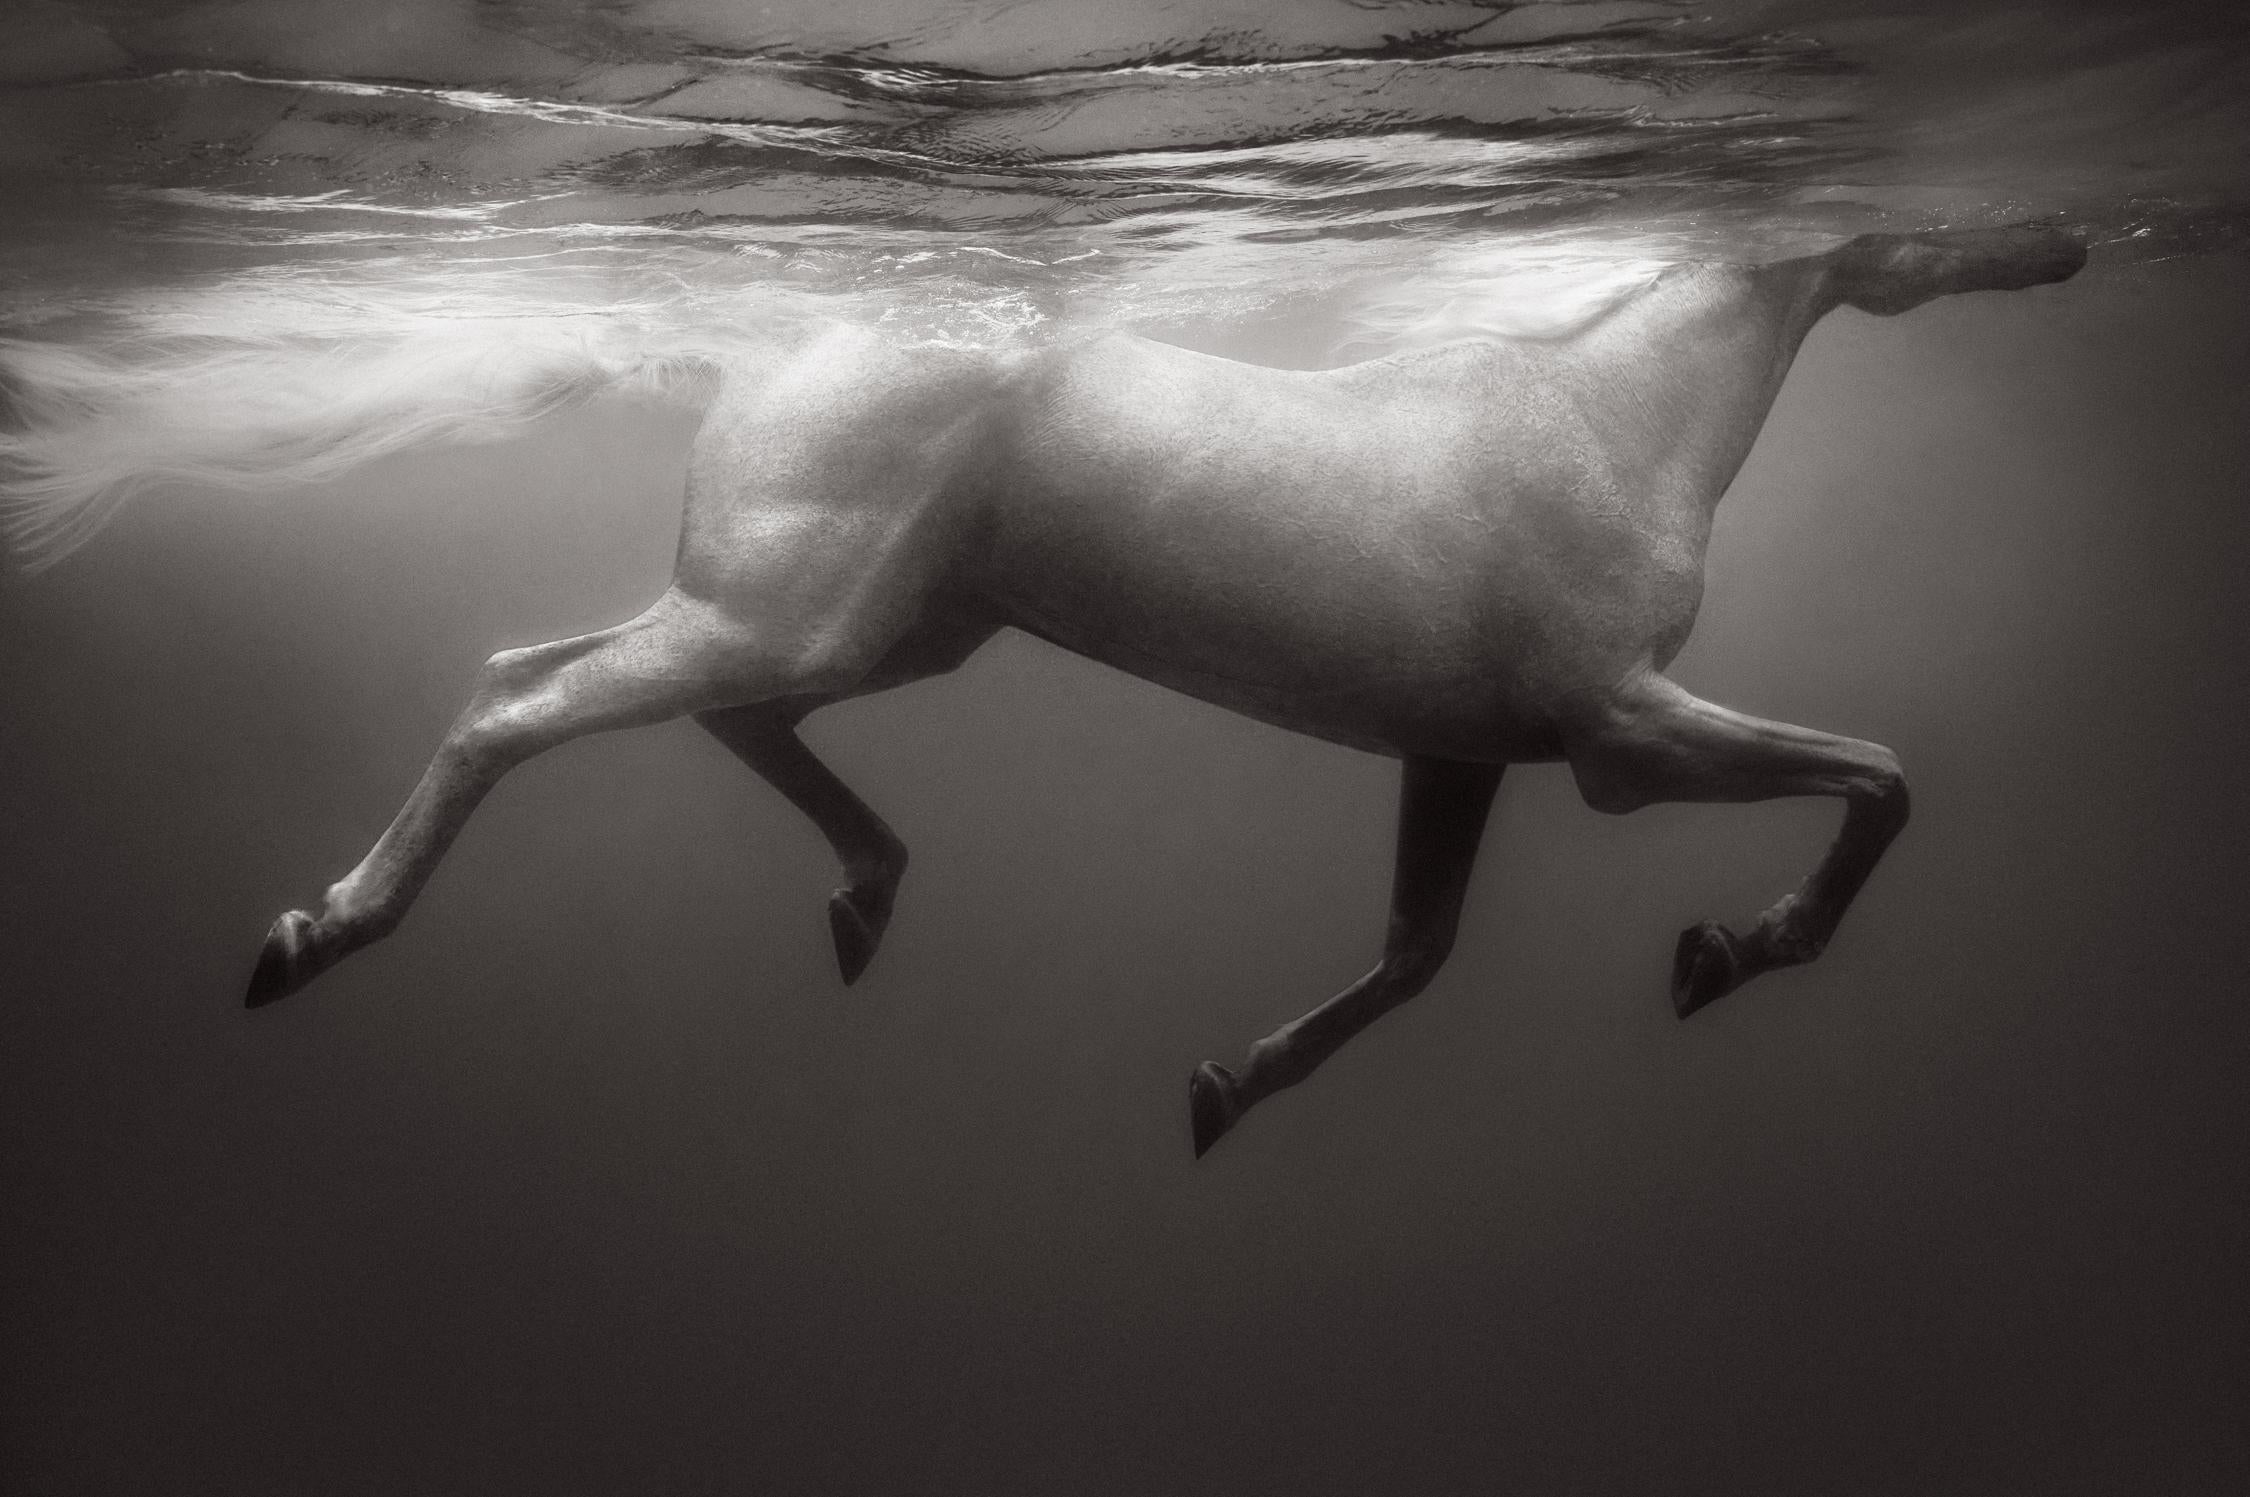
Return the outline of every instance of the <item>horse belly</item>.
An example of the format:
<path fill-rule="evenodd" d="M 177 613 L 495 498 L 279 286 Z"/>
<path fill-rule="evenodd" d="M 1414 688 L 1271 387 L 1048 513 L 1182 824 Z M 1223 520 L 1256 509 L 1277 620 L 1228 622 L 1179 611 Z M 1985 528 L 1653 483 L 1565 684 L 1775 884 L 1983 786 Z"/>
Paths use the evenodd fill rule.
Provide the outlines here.
<path fill-rule="evenodd" d="M 988 591 L 1020 626 L 1068 649 L 1192 696 L 1286 728 L 1372 751 L 1484 760 L 1546 759 L 1558 752 L 1551 714 L 1526 681 L 1485 555 L 1493 538 L 1463 506 L 1399 504 L 1394 496 L 1285 493 L 1263 497 L 1224 491 L 1025 499 L 996 520 Z"/>

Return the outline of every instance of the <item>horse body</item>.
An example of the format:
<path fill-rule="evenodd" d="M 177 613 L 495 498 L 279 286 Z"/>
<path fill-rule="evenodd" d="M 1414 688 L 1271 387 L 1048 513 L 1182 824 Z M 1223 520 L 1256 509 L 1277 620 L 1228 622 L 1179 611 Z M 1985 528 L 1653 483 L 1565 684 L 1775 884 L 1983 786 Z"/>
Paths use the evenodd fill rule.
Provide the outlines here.
<path fill-rule="evenodd" d="M 1685 266 L 1589 335 L 1551 343 L 1467 344 L 1314 374 L 1253 368 L 1138 339 L 1112 339 L 1059 357 L 1010 421 L 982 502 L 975 584 L 1022 627 L 1095 659 L 1284 727 L 1377 752 L 1503 763 L 1556 757 L 1574 700 L 1647 664 L 1661 669 L 1685 642 L 1699 602 L 1711 511 L 1749 447 L 1786 361 L 1764 358 L 1794 301 L 1755 272 Z"/>
<path fill-rule="evenodd" d="M 1264 1096 L 1302 1079 L 1351 1035 L 1428 984 L 1448 952 L 1486 813 L 1506 763 L 1565 758 L 1595 808 L 1622 812 L 1650 802 L 1831 794 L 1847 803 L 1843 832 L 1815 872 L 1740 937 L 1711 921 L 1682 934 L 1672 982 L 1682 1017 L 1762 971 L 1815 957 L 1906 815 L 1905 783 L 1889 750 L 1700 703 L 1660 675 L 1693 627 L 1714 507 L 1747 453 L 1805 332 L 1839 303 L 1897 312 L 1937 294 L 2063 280 L 2084 262 L 2076 242 L 2044 230 L 1856 239 L 1833 253 L 1760 268 L 1682 267 L 1571 338 L 1458 345 L 1322 372 L 1267 370 L 1121 336 L 1008 355 L 896 347 L 864 331 L 834 330 L 761 367 L 730 369 L 695 441 L 674 585 L 648 612 L 615 630 L 499 655 L 393 826 L 321 906 L 277 921 L 251 983 L 250 1002 L 271 1002 L 394 926 L 480 798 L 514 763 L 580 734 L 692 714 L 819 825 L 846 870 L 829 912 L 845 981 L 855 979 L 879 942 L 906 859 L 899 840 L 795 735 L 818 706 L 950 669 L 1008 624 L 1138 675 L 1278 725 L 1404 759 L 1397 876 L 1384 960 L 1355 985 L 1255 1046 L 1241 1073 L 1206 1063 L 1190 1083 L 1197 1154 Z"/>

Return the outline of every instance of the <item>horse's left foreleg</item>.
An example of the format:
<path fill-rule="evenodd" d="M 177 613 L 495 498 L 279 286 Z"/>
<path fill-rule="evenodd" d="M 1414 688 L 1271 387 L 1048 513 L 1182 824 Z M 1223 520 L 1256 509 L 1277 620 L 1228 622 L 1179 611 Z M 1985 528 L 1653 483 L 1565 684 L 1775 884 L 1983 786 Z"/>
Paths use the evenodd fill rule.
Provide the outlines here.
<path fill-rule="evenodd" d="M 1478 846 L 1504 766 L 1410 757 L 1404 762 L 1390 923 L 1382 959 L 1374 969 L 1335 997 L 1253 1045 L 1240 1074 L 1206 1061 L 1191 1077 L 1190 1096 L 1194 1151 L 1199 1158 L 1254 1103 L 1309 1076 L 1323 1061 L 1374 1020 L 1424 990 L 1450 953 Z"/>
<path fill-rule="evenodd" d="M 1850 904 L 1909 815 L 1908 789 L 1895 754 L 1880 745 L 1748 716 L 1703 701 L 1650 671 L 1631 679 L 1572 726 L 1566 742 L 1568 758 L 1586 801 L 1598 810 L 1621 813 L 1660 801 L 1748 802 L 1789 796 L 1830 795 L 1846 802 L 1844 825 L 1823 860 L 1797 890 L 1770 907 L 1743 937 L 1710 920 L 1682 932 L 1676 951 L 1672 989 L 1675 1010 L 1683 1018 L 1766 970 L 1812 961 L 1825 948 Z"/>

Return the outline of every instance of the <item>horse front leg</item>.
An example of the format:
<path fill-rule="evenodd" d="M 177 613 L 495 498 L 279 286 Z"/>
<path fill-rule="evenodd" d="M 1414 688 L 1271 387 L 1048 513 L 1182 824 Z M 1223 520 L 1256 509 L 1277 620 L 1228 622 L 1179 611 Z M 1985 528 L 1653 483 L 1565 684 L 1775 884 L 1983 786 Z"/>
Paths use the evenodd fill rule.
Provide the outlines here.
<path fill-rule="evenodd" d="M 1475 857 L 1504 766 L 1412 757 L 1404 762 L 1389 929 L 1382 958 L 1374 969 L 1327 1002 L 1254 1044 L 1240 1073 L 1206 1061 L 1190 1077 L 1190 1111 L 1194 1153 L 1200 1158 L 1255 1102 L 1301 1081 L 1357 1033 L 1428 986 L 1450 954 Z"/>
<path fill-rule="evenodd" d="M 1566 752 L 1584 798 L 1597 810 L 1621 814 L 1660 801 L 1746 802 L 1800 795 L 1838 796 L 1847 803 L 1842 828 L 1822 861 L 1797 889 L 1766 910 L 1748 934 L 1740 936 L 1708 920 L 1680 934 L 1672 977 L 1672 1003 L 1682 1019 L 1765 971 L 1812 961 L 1825 949 L 1849 906 L 1910 814 L 1907 784 L 1894 753 L 1880 745 L 1743 715 L 1701 700 L 1652 671 L 1628 681 L 1569 733 Z"/>

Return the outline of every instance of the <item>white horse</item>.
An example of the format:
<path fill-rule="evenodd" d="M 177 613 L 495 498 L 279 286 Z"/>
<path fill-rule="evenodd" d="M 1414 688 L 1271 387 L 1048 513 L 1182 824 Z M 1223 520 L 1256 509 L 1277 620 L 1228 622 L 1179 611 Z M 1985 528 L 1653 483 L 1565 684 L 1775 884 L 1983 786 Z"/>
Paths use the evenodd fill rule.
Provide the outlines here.
<path fill-rule="evenodd" d="M 1908 814 L 1907 788 L 1894 753 L 1878 745 L 1743 715 L 1697 699 L 1662 675 L 1695 622 L 1713 512 L 1758 432 L 1804 335 L 1841 304 L 1890 315 L 1942 294 L 2058 282 L 2085 263 L 2083 248 L 2060 231 L 2016 228 L 1913 236 L 1866 235 L 1827 253 L 1760 267 L 1682 266 L 1566 339 L 1471 341 L 1322 372 L 1274 371 L 1125 336 L 1015 354 L 901 348 L 865 331 L 829 329 L 764 362 L 727 368 L 693 446 L 675 579 L 645 613 L 618 628 L 496 655 L 392 826 L 314 910 L 285 912 L 268 934 L 246 1001 L 268 1004 L 395 928 L 480 800 L 510 768 L 575 736 L 692 715 L 817 824 L 845 870 L 828 910 L 843 980 L 855 980 L 881 940 L 907 858 L 900 840 L 797 737 L 797 724 L 820 706 L 950 670 L 1006 625 L 1272 724 L 1404 761 L 1389 936 L 1379 965 L 1335 997 L 1253 1045 L 1238 1071 L 1206 1062 L 1190 1078 L 1193 1145 L 1199 1156 L 1260 1099 L 1304 1079 L 1357 1031 L 1426 987 L 1447 957 L 1489 806 L 1506 764 L 1565 759 L 1589 805 L 1616 814 L 1653 803 L 1832 795 L 1845 801 L 1841 833 L 1813 873 L 1740 935 L 1709 921 L 1681 934 L 1671 996 L 1682 1018 L 1762 972 L 1817 957 Z"/>

